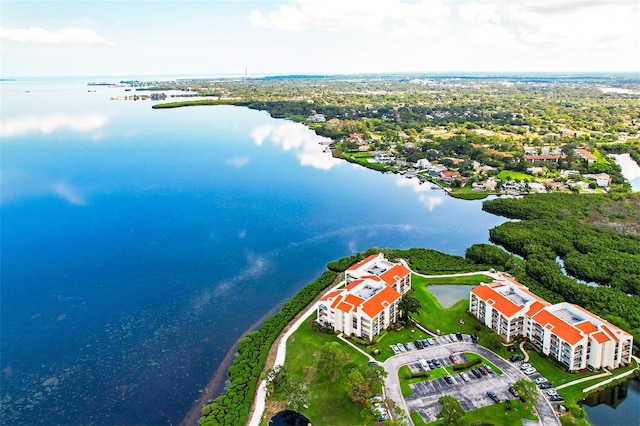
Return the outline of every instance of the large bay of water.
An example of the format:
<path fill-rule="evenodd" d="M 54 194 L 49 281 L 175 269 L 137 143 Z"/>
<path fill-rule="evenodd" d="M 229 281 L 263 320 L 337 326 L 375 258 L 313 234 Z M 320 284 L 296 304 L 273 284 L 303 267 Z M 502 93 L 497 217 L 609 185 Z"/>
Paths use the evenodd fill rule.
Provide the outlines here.
<path fill-rule="evenodd" d="M 122 88 L 86 87 L 87 80 L 42 80 L 2 82 L 1 165 L 1 351 L 0 424 L 164 424 L 181 422 L 240 334 L 322 272 L 328 261 L 372 247 L 428 247 L 463 256 L 467 246 L 488 240 L 488 229 L 505 220 L 481 211 L 481 202 L 459 201 L 408 178 L 382 174 L 333 159 L 322 147 L 317 136 L 302 125 L 270 118 L 267 113 L 234 107 L 198 107 L 153 111 L 149 101 L 110 100 L 126 94 Z"/>

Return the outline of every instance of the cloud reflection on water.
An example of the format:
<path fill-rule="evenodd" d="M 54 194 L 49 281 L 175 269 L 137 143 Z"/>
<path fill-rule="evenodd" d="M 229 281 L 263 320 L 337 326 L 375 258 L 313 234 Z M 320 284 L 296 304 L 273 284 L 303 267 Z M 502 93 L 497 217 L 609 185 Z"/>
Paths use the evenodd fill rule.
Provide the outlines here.
<path fill-rule="evenodd" d="M 76 186 L 62 179 L 54 179 L 44 176 L 31 174 L 22 170 L 12 169 L 7 170 L 2 170 L 0 174 L 0 204 L 12 201 L 38 197 L 43 196 L 52 195 L 72 205 L 81 206 L 86 204 L 86 199 L 81 190 Z"/>
<path fill-rule="evenodd" d="M 101 128 L 108 122 L 110 118 L 107 114 L 99 113 L 67 114 L 69 113 L 55 113 L 57 114 L 37 115 L 29 115 L 9 118 L 5 119 L 0 122 L 0 136 L 5 137 L 13 137 L 33 133 L 49 134 L 62 129 L 67 129 L 78 132 L 88 132 L 97 130 Z"/>
<path fill-rule="evenodd" d="M 261 146 L 265 140 L 269 139 L 275 144 L 280 146 L 285 151 L 294 151 L 298 160 L 302 166 L 310 166 L 322 170 L 329 170 L 342 162 L 340 160 L 332 157 L 330 153 L 323 151 L 331 140 L 317 135 L 302 124 L 290 122 L 285 122 L 277 125 L 271 124 L 257 127 L 250 133 L 256 145 Z"/>
<path fill-rule="evenodd" d="M 395 184 L 400 187 L 409 187 L 414 193 L 418 194 L 418 201 L 430 211 L 432 211 L 444 202 L 444 196 L 442 190 L 433 190 L 430 184 L 421 184 L 418 179 L 410 179 L 402 177 L 398 177 Z"/>

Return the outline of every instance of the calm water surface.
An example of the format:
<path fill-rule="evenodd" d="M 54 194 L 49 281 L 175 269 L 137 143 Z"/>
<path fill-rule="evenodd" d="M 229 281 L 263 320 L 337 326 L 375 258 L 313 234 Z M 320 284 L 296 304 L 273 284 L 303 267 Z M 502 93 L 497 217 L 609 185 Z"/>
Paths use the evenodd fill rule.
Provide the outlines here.
<path fill-rule="evenodd" d="M 428 287 L 428 291 L 432 293 L 437 299 L 440 304 L 445 308 L 449 308 L 451 307 L 461 300 L 469 299 L 470 295 L 470 291 L 476 286 L 470 285 L 432 285 Z"/>
<path fill-rule="evenodd" d="M 381 174 L 337 160 L 321 150 L 320 139 L 302 125 L 270 118 L 267 113 L 234 107 L 206 107 L 152 111 L 149 101 L 110 100 L 126 94 L 122 88 L 86 87 L 86 80 L 3 82 L 1 128 L 1 355 L 0 424 L 167 424 L 181 421 L 210 379 L 232 344 L 249 326 L 321 273 L 328 261 L 372 247 L 430 247 L 460 256 L 470 244 L 488 241 L 488 229 L 505 220 L 481 211 L 481 203 L 456 200 L 411 179 Z"/>
<path fill-rule="evenodd" d="M 591 395 L 581 404 L 587 415 L 587 420 L 591 425 L 598 426 L 627 426 L 640 424 L 640 379 L 631 379 L 616 386 Z"/>

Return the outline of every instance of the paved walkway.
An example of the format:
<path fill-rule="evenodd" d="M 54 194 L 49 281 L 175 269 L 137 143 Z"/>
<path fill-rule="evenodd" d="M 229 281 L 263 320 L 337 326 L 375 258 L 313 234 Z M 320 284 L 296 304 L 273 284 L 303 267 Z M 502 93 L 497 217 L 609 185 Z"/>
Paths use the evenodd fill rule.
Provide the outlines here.
<path fill-rule="evenodd" d="M 370 360 L 368 361 L 376 361 L 374 357 L 367 353 L 344 337 L 343 333 L 340 333 L 337 337 L 344 342 L 355 349 L 356 350 L 360 352 L 364 355 Z"/>
<path fill-rule="evenodd" d="M 519 346 L 524 355 L 524 362 L 528 362 L 529 358 L 529 354 L 528 353 L 525 349 L 525 341 L 523 340 L 520 344 Z"/>
<path fill-rule="evenodd" d="M 610 376 L 612 374 L 609 370 L 605 370 L 605 372 L 599 374 L 586 377 L 579 379 L 563 384 L 554 387 L 558 390 L 577 384 L 599 378 L 604 377 Z"/>
<path fill-rule="evenodd" d="M 316 311 L 317 303 L 312 303 L 300 318 L 294 323 L 288 329 L 281 337 L 278 344 L 274 366 L 284 365 L 286 354 L 286 344 L 288 339 L 311 314 Z M 255 405 L 252 415 L 248 423 L 251 426 L 258 426 L 264 412 L 267 394 L 266 391 L 266 381 L 264 380 L 260 382 L 260 383 L 254 397 Z M 325 292 L 325 294 L 338 288 L 345 284 L 344 280 Z"/>

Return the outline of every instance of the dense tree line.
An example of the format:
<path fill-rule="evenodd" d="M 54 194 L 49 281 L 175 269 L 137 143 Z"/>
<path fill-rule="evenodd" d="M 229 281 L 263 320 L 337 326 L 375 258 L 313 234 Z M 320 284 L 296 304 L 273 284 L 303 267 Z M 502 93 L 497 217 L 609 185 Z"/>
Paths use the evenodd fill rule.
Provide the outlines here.
<path fill-rule="evenodd" d="M 224 394 L 215 399 L 213 403 L 204 407 L 199 425 L 241 425 L 245 424 L 259 378 L 264 368 L 269 348 L 286 325 L 290 321 L 316 297 L 319 293 L 333 282 L 337 276 L 335 272 L 325 271 L 320 277 L 300 290 L 292 299 L 284 303 L 280 311 L 267 319 L 258 330 L 250 333 L 238 343 L 238 353 L 228 371 L 230 383 Z"/>
<path fill-rule="evenodd" d="M 640 194 L 631 194 L 624 196 L 601 195 L 591 196 L 568 194 L 542 194 L 529 196 L 523 199 L 499 199 L 486 201 L 483 206 L 486 211 L 521 220 L 517 222 L 507 222 L 490 230 L 490 240 L 526 258 L 525 273 L 518 276 L 519 280 L 541 296 L 553 303 L 565 300 L 582 306 L 633 334 L 636 342 L 640 341 L 640 241 L 637 233 L 640 216 Z M 595 287 L 580 283 L 563 272 L 557 258 L 562 258 L 567 272 L 581 279 L 603 284 Z M 475 245 L 473 251 L 495 252 Z M 476 253 L 473 258 L 482 258 Z"/>

